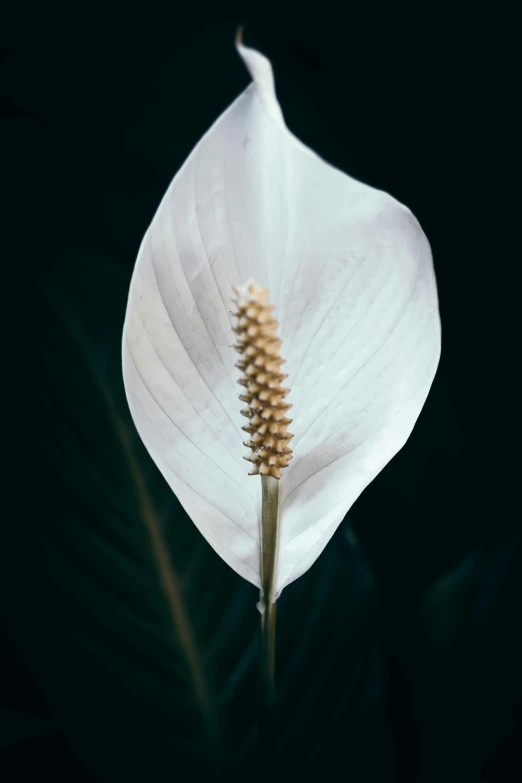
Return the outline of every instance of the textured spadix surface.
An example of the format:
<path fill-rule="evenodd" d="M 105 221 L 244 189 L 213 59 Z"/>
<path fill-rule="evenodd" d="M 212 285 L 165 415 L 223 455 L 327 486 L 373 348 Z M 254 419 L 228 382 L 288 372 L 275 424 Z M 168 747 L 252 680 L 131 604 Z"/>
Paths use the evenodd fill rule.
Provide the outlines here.
<path fill-rule="evenodd" d="M 355 499 L 407 440 L 432 384 L 440 353 L 440 324 L 430 247 L 412 212 L 385 193 L 366 186 L 328 165 L 289 133 L 276 98 L 271 64 L 259 52 L 237 45 L 253 81 L 207 132 L 174 178 L 142 242 L 131 286 L 124 330 L 123 360 L 125 387 L 135 424 L 154 461 L 201 532 L 230 566 L 255 585 L 259 585 L 261 478 L 248 476 L 244 440 L 234 344 L 233 286 L 251 279 L 268 288 L 286 360 L 288 402 L 292 404 L 293 459 L 280 480 L 280 540 L 276 584 L 277 592 L 312 566 Z"/>

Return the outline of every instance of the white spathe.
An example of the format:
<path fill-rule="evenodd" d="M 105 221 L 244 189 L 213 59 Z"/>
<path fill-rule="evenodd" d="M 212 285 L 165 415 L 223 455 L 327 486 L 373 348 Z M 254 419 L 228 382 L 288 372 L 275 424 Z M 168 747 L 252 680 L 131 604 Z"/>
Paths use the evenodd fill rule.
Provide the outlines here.
<path fill-rule="evenodd" d="M 281 354 L 286 359 L 294 458 L 280 482 L 280 536 L 276 593 L 311 567 L 358 496 L 407 440 L 424 403 L 435 374 L 440 354 L 440 327 L 436 286 L 429 243 L 411 212 L 387 194 L 366 186 L 327 164 L 295 138 L 286 127 L 276 98 L 271 63 L 261 54 L 238 43 L 238 50 L 254 81 L 223 114 L 200 141 L 170 185 L 143 240 L 132 279 L 123 336 L 124 382 L 133 419 L 147 449 L 190 517 L 219 555 L 239 574 L 259 587 L 261 477 L 249 477 L 243 441 L 239 378 L 234 347 L 232 286 L 252 278 L 268 288 L 283 343 Z"/>

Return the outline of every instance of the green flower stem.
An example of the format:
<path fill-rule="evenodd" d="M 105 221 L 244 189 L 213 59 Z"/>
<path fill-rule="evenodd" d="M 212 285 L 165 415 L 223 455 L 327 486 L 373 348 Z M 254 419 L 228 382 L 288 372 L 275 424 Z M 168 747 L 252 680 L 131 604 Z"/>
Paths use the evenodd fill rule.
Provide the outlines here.
<path fill-rule="evenodd" d="M 276 622 L 276 602 L 270 602 L 264 608 L 262 619 L 262 635 L 263 655 L 265 672 L 266 694 L 267 704 L 273 704 L 275 700 L 275 654 Z"/>
<path fill-rule="evenodd" d="M 278 541 L 279 503 L 279 481 L 271 476 L 262 476 L 261 555 L 261 561 L 260 565 L 262 593 L 261 597 L 262 615 L 261 627 L 262 635 L 262 656 L 264 676 L 265 693 L 267 704 L 273 704 L 275 700 L 275 644 L 276 618 L 275 583 Z"/>

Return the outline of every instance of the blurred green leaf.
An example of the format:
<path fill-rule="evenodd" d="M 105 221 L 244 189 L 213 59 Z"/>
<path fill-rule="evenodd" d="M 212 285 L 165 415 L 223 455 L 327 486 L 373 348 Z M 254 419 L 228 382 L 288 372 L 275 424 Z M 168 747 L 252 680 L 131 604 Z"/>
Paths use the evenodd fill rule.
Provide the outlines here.
<path fill-rule="evenodd" d="M 59 731 L 59 728 L 55 722 L 41 715 L 20 712 L 16 710 L 7 709 L 5 710 L 0 710 L 0 748 L 6 745 L 33 737 Z"/>
<path fill-rule="evenodd" d="M 410 669 L 413 681 L 417 716 L 421 732 L 420 783 L 434 783 L 451 774 L 451 779 L 474 782 L 480 780 L 495 749 L 515 732 L 522 703 L 522 678 L 521 674 L 522 646 L 519 630 L 512 619 L 517 616 L 522 592 L 522 538 L 519 524 L 508 517 L 484 539 L 482 545 L 435 582 L 426 592 L 416 615 L 414 636 L 410 643 Z"/>

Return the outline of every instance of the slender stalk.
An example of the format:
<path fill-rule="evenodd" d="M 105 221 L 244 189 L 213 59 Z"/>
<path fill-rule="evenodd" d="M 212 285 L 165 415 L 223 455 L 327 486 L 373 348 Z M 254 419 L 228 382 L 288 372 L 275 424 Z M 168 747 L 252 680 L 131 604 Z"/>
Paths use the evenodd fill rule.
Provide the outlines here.
<path fill-rule="evenodd" d="M 276 603 L 269 602 L 264 608 L 262 619 L 262 640 L 266 690 L 266 696 L 267 704 L 273 705 L 275 701 L 275 649 L 276 627 Z"/>
<path fill-rule="evenodd" d="M 279 481 L 271 476 L 262 476 L 261 555 L 260 569 L 261 573 L 261 594 L 262 616 L 261 626 L 262 636 L 262 662 L 264 677 L 265 696 L 268 705 L 272 705 L 275 700 L 275 647 L 276 617 L 275 588 L 275 575 L 277 559 L 278 539 L 279 495 Z"/>

